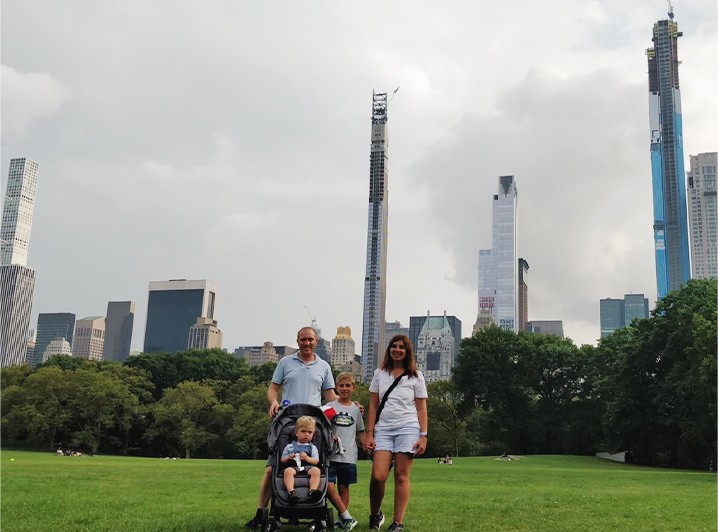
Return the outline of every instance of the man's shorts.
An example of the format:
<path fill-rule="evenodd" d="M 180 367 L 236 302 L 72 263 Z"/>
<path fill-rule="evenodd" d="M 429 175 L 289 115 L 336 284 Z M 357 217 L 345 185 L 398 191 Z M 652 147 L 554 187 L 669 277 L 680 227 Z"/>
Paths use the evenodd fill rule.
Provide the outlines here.
<path fill-rule="evenodd" d="M 388 431 L 384 430 L 375 432 L 375 451 L 389 451 L 393 453 L 403 453 L 414 454 L 414 446 L 419 439 L 419 428 L 403 428 L 396 431 Z"/>
<path fill-rule="evenodd" d="M 346 486 L 357 483 L 357 467 L 355 463 L 335 462 L 330 462 L 329 469 L 329 475 L 328 482 Z"/>

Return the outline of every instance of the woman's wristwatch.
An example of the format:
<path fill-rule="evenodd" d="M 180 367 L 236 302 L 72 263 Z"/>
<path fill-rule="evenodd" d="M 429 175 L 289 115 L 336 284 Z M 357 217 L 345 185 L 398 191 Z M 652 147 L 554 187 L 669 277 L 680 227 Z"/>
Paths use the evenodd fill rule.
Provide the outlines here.
<path fill-rule="evenodd" d="M 428 437 L 426 436 L 428 436 L 428 432 L 426 431 L 422 431 L 421 433 L 420 431 L 420 436 Z"/>

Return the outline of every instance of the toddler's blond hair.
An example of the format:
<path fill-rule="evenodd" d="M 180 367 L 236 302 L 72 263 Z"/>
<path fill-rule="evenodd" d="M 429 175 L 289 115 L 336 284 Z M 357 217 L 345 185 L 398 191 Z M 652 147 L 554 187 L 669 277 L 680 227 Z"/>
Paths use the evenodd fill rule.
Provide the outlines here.
<path fill-rule="evenodd" d="M 316 429 L 316 422 L 314 418 L 310 416 L 302 416 L 297 419 L 295 426 L 295 433 L 299 431 L 299 430 L 303 428 L 307 428 L 313 431 Z"/>

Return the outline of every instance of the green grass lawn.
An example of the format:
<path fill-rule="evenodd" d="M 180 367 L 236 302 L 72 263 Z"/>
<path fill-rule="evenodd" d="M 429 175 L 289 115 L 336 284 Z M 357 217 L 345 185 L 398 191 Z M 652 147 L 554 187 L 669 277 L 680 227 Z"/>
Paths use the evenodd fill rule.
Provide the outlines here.
<path fill-rule="evenodd" d="M 435 459 L 417 460 L 412 473 L 412 497 L 405 522 L 407 532 L 462 530 L 474 531 L 673 531 L 716 530 L 716 476 L 710 473 L 625 466 L 589 457 L 529 456 L 507 461 L 489 457 L 455 459 L 453 466 L 437 464 Z M 2 528 L 3 532 L 28 531 L 239 531 L 254 512 L 259 482 L 264 466 L 263 461 L 207 460 L 168 460 L 106 456 L 86 457 L 61 457 L 48 452 L 3 451 L 0 456 Z M 368 483 L 370 463 L 359 462 L 359 484 L 353 487 L 350 509 L 360 523 L 356 531 L 368 530 Z M 388 525 L 391 519 L 393 482 L 388 485 L 384 509 Z"/>

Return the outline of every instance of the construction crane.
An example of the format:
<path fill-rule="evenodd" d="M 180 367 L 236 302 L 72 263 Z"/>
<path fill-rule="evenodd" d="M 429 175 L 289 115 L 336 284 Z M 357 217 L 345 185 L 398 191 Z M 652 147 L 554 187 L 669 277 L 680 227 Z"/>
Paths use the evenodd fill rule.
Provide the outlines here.
<path fill-rule="evenodd" d="M 391 102 L 398 91 L 400 87 L 398 86 L 393 92 L 390 98 L 387 103 L 387 105 Z"/>
<path fill-rule="evenodd" d="M 317 334 L 317 338 L 321 336 L 321 330 L 317 323 L 315 314 L 314 316 L 305 304 L 304 307 L 307 313 L 311 319 L 311 328 L 313 328 Z"/>
<path fill-rule="evenodd" d="M 674 18 L 673 8 L 671 2 L 671 0 L 667 0 L 668 8 L 668 15 L 671 20 Z"/>

